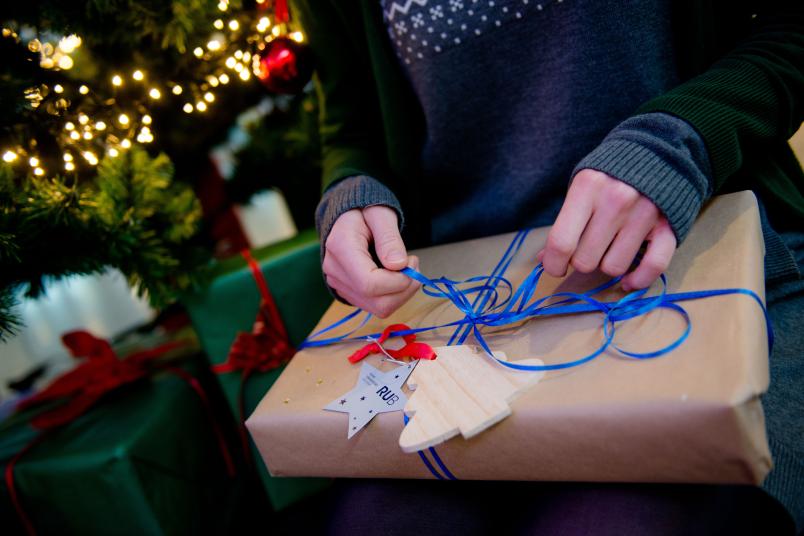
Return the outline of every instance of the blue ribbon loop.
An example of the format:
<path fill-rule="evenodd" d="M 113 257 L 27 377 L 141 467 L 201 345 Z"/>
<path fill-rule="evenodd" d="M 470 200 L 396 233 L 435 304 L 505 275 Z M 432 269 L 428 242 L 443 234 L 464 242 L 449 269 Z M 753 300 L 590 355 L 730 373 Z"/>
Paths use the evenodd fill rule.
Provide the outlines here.
<path fill-rule="evenodd" d="M 422 284 L 422 291 L 429 296 L 450 301 L 463 315 L 461 319 L 447 323 L 392 332 L 390 336 L 401 336 L 454 327 L 454 331 L 446 345 L 463 344 L 470 334 L 489 356 L 503 366 L 520 371 L 549 371 L 570 368 L 592 361 L 611 347 L 626 357 L 637 359 L 651 359 L 667 354 L 681 345 L 690 336 L 692 325 L 688 313 L 678 302 L 735 294 L 749 295 L 759 305 L 765 318 L 769 348 L 773 347 L 773 331 L 767 311 L 761 298 L 751 289 L 732 288 L 673 293 L 667 293 L 667 280 L 663 273 L 660 278 L 662 288 L 658 295 L 646 296 L 648 289 L 635 290 L 615 302 L 601 301 L 593 297 L 617 284 L 622 277 L 614 278 L 584 293 L 561 292 L 533 300 L 536 288 L 544 271 L 541 264 L 536 265 L 521 284 L 516 288 L 503 276 L 524 243 L 530 230 L 523 230 L 515 235 L 490 275 L 473 277 L 460 281 L 443 277 L 432 279 L 409 267 L 401 272 Z M 481 328 L 505 326 L 538 317 L 585 313 L 596 312 L 603 315 L 603 341 L 598 348 L 586 356 L 557 363 L 538 365 L 529 365 L 499 359 L 494 356 L 482 333 Z M 636 352 L 627 350 L 614 343 L 617 323 L 647 314 L 659 308 L 669 309 L 679 314 L 685 322 L 685 329 L 673 342 L 659 349 L 648 352 Z M 357 309 L 335 323 L 312 334 L 300 344 L 299 349 L 380 337 L 381 333 L 352 336 L 371 319 L 371 314 Z M 424 464 L 437 479 L 457 479 L 447 468 L 432 446 L 429 451 L 443 475 L 438 472 L 421 450 L 419 454 Z M 357 326 L 341 336 L 320 337 L 359 317 L 365 315 Z"/>

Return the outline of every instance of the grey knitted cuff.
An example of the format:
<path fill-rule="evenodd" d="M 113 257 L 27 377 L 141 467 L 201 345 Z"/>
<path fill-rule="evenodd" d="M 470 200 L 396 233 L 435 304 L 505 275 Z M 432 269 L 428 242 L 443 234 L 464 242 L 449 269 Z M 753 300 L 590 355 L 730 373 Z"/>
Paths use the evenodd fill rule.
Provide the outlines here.
<path fill-rule="evenodd" d="M 327 189 L 324 193 L 316 211 L 316 226 L 320 239 L 322 264 L 324 257 L 326 240 L 336 220 L 345 212 L 354 209 L 377 205 L 385 205 L 393 209 L 397 212 L 400 230 L 403 226 L 404 219 L 400 203 L 392 191 L 379 181 L 369 176 L 363 175 L 358 175 L 343 179 Z M 335 298 L 346 303 L 332 288 L 326 285 Z"/>
<path fill-rule="evenodd" d="M 628 184 L 653 201 L 669 221 L 679 243 L 685 238 L 702 205 L 703 201 L 700 194 L 689 181 L 671 166 L 664 162 L 650 150 L 634 142 L 622 141 L 610 141 L 602 144 L 579 163 L 573 175 L 582 169 L 587 168 L 603 172 Z"/>
<path fill-rule="evenodd" d="M 316 211 L 316 225 L 322 244 L 324 244 L 333 224 L 343 213 L 353 209 L 377 205 L 385 205 L 394 209 L 398 214 L 400 230 L 403 224 L 403 216 L 401 207 L 395 195 L 383 184 L 370 176 L 360 175 L 343 179 L 325 191 Z"/>
<path fill-rule="evenodd" d="M 613 129 L 598 147 L 581 160 L 573 172 L 573 176 L 582 169 L 588 168 L 603 172 L 628 184 L 650 199 L 664 214 L 675 234 L 679 244 L 684 240 L 701 208 L 712 192 L 710 167 L 704 143 L 695 130 L 683 120 L 666 114 L 652 113 L 631 117 Z"/>

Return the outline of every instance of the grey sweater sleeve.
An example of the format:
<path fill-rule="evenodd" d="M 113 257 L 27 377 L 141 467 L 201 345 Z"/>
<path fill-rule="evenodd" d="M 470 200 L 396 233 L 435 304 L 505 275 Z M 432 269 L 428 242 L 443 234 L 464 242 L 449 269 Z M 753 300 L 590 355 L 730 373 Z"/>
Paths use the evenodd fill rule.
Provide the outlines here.
<path fill-rule="evenodd" d="M 679 244 L 683 241 L 703 204 L 712 194 L 713 189 L 709 159 L 705 144 L 693 127 L 683 120 L 671 115 L 662 113 L 649 113 L 632 117 L 621 123 L 610 132 L 598 147 L 581 160 L 573 172 L 573 176 L 585 167 L 603 172 L 628 184 L 653 201 L 665 216 L 674 232 Z"/>
<path fill-rule="evenodd" d="M 358 175 L 343 179 L 332 186 L 325 191 L 317 208 L 315 218 L 321 246 L 320 252 L 322 264 L 324 258 L 326 240 L 334 224 L 338 217 L 349 210 L 376 205 L 385 205 L 394 209 L 398 216 L 399 227 L 402 228 L 404 221 L 400 203 L 392 191 L 379 181 L 369 176 L 363 175 Z M 338 295 L 336 291 L 326 283 L 326 276 L 325 283 L 332 296 L 340 301 L 348 303 Z"/>
<path fill-rule="evenodd" d="M 385 205 L 394 209 L 398 216 L 400 229 L 403 225 L 403 215 L 400 203 L 392 191 L 379 181 L 367 175 L 358 175 L 343 179 L 332 186 L 325 191 L 317 207 L 315 220 L 322 246 L 324 245 L 331 229 L 338 217 L 349 210 L 376 205 Z"/>

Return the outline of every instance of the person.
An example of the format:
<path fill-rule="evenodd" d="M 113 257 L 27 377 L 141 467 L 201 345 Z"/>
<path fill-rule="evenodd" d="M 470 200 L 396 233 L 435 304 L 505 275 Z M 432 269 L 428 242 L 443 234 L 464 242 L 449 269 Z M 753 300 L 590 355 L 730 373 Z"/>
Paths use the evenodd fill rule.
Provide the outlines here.
<path fill-rule="evenodd" d="M 771 361 L 772 385 L 765 399 L 770 442 L 777 465 L 764 487 L 785 505 L 800 529 L 804 524 L 804 373 L 802 327 L 804 244 L 804 173 L 787 143 L 804 118 L 804 7 L 800 3 L 644 0 L 639 2 L 595 2 L 591 0 L 297 0 L 291 7 L 306 34 L 316 62 L 316 86 L 321 103 L 324 192 L 315 217 L 322 242 L 322 267 L 328 284 L 337 298 L 385 318 L 418 291 L 418 284 L 399 272 L 406 266 L 419 266 L 409 248 L 553 224 L 540 259 L 549 274 L 561 277 L 570 268 L 622 276 L 625 290 L 648 287 L 671 262 L 674 249 L 683 241 L 703 204 L 714 194 L 751 188 L 757 195 L 762 216 L 768 305 L 778 335 Z M 630 269 L 643 245 L 641 259 Z"/>

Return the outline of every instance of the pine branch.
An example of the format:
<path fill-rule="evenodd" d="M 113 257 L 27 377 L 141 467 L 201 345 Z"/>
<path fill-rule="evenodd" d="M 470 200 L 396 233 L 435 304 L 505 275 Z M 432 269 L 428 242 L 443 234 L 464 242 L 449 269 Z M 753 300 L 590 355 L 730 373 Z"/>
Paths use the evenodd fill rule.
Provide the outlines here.
<path fill-rule="evenodd" d="M 30 298 L 41 294 L 49 281 L 70 275 L 98 273 L 109 267 L 118 268 L 137 289 L 156 307 L 161 307 L 177 299 L 182 293 L 200 285 L 204 279 L 203 268 L 209 257 L 208 252 L 196 243 L 201 215 L 200 205 L 190 187 L 173 181 L 173 166 L 164 154 L 151 158 L 143 149 L 135 147 L 117 157 L 107 157 L 99 165 L 96 180 L 88 184 L 69 184 L 62 179 L 14 178 L 8 166 L 0 166 L 0 290 L 5 291 L 22 286 Z M 0 302 L 0 330 L 6 331 L 11 325 L 11 301 Z"/>

